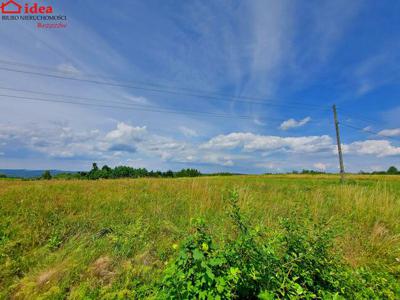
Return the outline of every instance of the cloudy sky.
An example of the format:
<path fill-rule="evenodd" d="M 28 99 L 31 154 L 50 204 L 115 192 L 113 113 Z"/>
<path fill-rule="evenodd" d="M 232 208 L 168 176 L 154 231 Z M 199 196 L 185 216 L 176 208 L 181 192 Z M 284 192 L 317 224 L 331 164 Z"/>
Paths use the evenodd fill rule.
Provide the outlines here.
<path fill-rule="evenodd" d="M 226 171 L 252 173 L 277 172 L 306 168 L 337 172 L 337 159 L 331 107 L 334 102 L 338 107 L 346 168 L 351 171 L 385 169 L 391 165 L 400 165 L 400 1 L 255 1 L 127 1 L 71 1 L 61 0 L 54 4 L 55 13 L 68 16 L 68 26 L 63 29 L 38 29 L 33 22 L 0 20 L 0 168 L 86 170 L 94 161 L 112 166 L 121 164 L 162 170 L 192 167 L 205 172 Z"/>

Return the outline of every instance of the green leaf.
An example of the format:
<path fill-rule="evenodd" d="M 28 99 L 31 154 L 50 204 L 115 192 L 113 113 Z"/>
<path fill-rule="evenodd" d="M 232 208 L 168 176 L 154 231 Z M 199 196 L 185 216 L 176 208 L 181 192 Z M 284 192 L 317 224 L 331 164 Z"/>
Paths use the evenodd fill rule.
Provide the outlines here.
<path fill-rule="evenodd" d="M 209 278 L 213 280 L 215 277 L 215 276 L 212 272 L 211 270 L 207 270 L 206 273 Z"/>
<path fill-rule="evenodd" d="M 204 257 L 203 253 L 197 249 L 194 249 L 193 254 L 193 258 L 196 260 L 202 260 Z"/>
<path fill-rule="evenodd" d="M 297 293 L 299 295 L 303 294 L 304 290 L 303 289 L 299 284 L 295 283 L 294 285 Z"/>

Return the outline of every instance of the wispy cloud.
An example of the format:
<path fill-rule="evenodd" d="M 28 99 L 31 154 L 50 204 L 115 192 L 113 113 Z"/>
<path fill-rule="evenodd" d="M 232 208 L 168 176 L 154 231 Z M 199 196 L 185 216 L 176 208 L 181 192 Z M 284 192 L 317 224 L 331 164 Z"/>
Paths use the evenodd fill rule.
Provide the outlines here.
<path fill-rule="evenodd" d="M 72 75 L 78 75 L 80 72 L 76 67 L 69 63 L 62 63 L 57 66 L 57 70 L 64 73 L 70 73 Z"/>
<path fill-rule="evenodd" d="M 400 55 L 398 54 L 400 49 L 400 44 L 396 43 L 392 43 L 390 46 L 386 45 L 376 54 L 372 55 L 365 59 L 357 65 L 353 74 L 351 75 L 356 79 L 358 87 L 356 91 L 358 96 L 362 96 L 382 86 L 396 82 L 400 82 L 400 73 L 397 66 L 400 61 Z"/>
<path fill-rule="evenodd" d="M 307 117 L 301 120 L 297 121 L 296 120 L 292 118 L 285 121 L 281 123 L 282 124 L 278 127 L 282 130 L 288 130 L 288 129 L 300 127 L 305 125 L 312 119 L 309 117 Z"/>
<path fill-rule="evenodd" d="M 400 128 L 396 128 L 392 129 L 387 129 L 381 130 L 378 134 L 381 136 L 391 137 L 400 136 Z"/>
<path fill-rule="evenodd" d="M 194 137 L 198 136 L 198 134 L 196 130 L 189 128 L 185 126 L 180 126 L 179 129 L 184 136 L 189 137 Z"/>
<path fill-rule="evenodd" d="M 316 163 L 312 165 L 317 169 L 322 171 L 326 171 L 326 169 L 331 165 L 329 164 L 319 162 Z"/>

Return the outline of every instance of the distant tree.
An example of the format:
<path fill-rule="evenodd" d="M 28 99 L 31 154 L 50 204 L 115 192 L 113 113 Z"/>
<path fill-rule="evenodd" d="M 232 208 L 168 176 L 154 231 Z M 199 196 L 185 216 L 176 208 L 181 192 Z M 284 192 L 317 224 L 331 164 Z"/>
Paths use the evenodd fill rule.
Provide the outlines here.
<path fill-rule="evenodd" d="M 197 177 L 201 175 L 201 173 L 196 169 L 191 169 L 187 168 L 189 169 L 183 169 L 180 171 L 175 173 L 175 176 L 178 177 Z"/>
<path fill-rule="evenodd" d="M 105 165 L 102 167 L 102 171 L 111 172 L 111 170 L 112 170 L 109 166 Z"/>
<path fill-rule="evenodd" d="M 0 178 L 6 178 L 8 177 L 4 174 L 0 174 Z"/>
<path fill-rule="evenodd" d="M 92 171 L 97 171 L 99 169 L 97 165 L 98 164 L 94 162 L 92 165 Z"/>
<path fill-rule="evenodd" d="M 312 170 L 304 169 L 303 169 L 301 173 L 302 174 L 323 174 L 326 172 Z"/>
<path fill-rule="evenodd" d="M 174 174 L 172 170 L 168 170 L 168 171 L 164 173 L 164 177 L 174 177 Z"/>
<path fill-rule="evenodd" d="M 149 171 L 145 168 L 135 168 L 128 166 L 118 166 L 114 168 L 111 168 L 105 164 L 100 170 L 95 162 L 93 163 L 92 168 L 89 172 L 78 172 L 75 176 L 82 179 L 89 179 L 94 180 L 102 178 L 106 179 L 109 178 L 131 178 L 154 177 L 193 177 L 202 176 L 201 172 L 196 169 L 183 169 L 177 172 L 173 172 L 171 169 L 165 172 L 157 171 Z"/>
<path fill-rule="evenodd" d="M 48 180 L 52 179 L 52 176 L 49 170 L 46 170 L 42 175 L 42 179 Z"/>
<path fill-rule="evenodd" d="M 84 178 L 87 177 L 88 173 L 86 172 L 78 172 L 79 175 Z"/>
<path fill-rule="evenodd" d="M 389 174 L 387 172 L 383 171 L 374 171 L 370 174 L 377 175 L 382 175 Z"/>
<path fill-rule="evenodd" d="M 112 176 L 112 172 L 113 174 L 112 168 L 108 167 L 110 166 L 104 165 L 101 170 L 99 175 L 101 179 L 102 178 L 111 178 Z"/>
<path fill-rule="evenodd" d="M 398 169 L 394 166 L 392 166 L 388 168 L 387 173 L 388 174 L 399 174 L 399 173 Z"/>
<path fill-rule="evenodd" d="M 102 177 L 102 170 L 99 170 L 97 163 L 94 162 L 92 165 L 92 169 L 90 171 L 87 175 L 87 178 L 90 179 L 95 180 L 93 179 L 98 179 Z"/>

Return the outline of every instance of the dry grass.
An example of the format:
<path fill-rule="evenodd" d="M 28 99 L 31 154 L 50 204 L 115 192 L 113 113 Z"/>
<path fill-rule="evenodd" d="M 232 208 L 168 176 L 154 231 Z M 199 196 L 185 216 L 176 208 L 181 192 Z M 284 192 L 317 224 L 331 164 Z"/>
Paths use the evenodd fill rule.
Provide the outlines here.
<path fill-rule="evenodd" d="M 131 280 L 132 276 L 140 283 L 149 284 L 157 279 L 164 263 L 172 253 L 171 245 L 185 237 L 190 228 L 191 218 L 200 216 L 204 217 L 217 237 L 229 231 L 231 227 L 226 210 L 226 198 L 228 189 L 237 188 L 240 194 L 240 205 L 253 223 L 276 227 L 280 217 L 298 218 L 311 217 L 315 222 L 326 220 L 338 229 L 337 250 L 343 252 L 348 262 L 355 266 L 368 265 L 386 269 L 398 268 L 400 253 L 400 178 L 393 176 L 351 176 L 345 185 L 339 185 L 337 177 L 332 175 L 316 176 L 293 175 L 277 176 L 262 176 L 208 177 L 197 178 L 78 181 L 36 181 L 0 180 L 0 298 L 15 297 L 22 298 L 49 297 L 53 299 L 68 297 L 78 299 L 82 291 L 100 289 Z"/>

